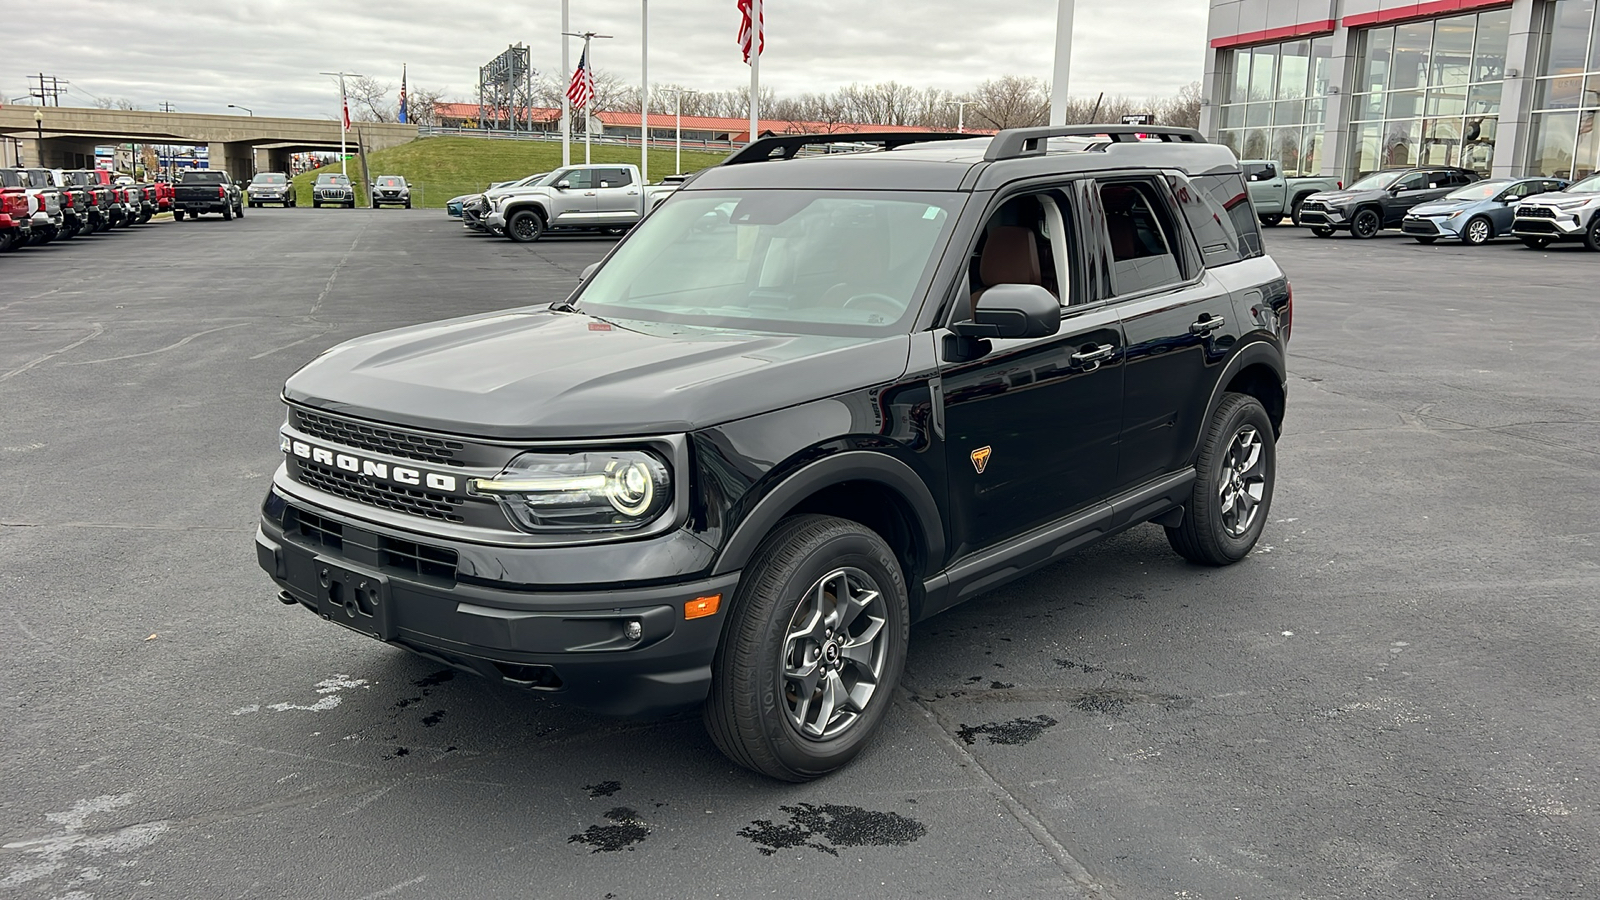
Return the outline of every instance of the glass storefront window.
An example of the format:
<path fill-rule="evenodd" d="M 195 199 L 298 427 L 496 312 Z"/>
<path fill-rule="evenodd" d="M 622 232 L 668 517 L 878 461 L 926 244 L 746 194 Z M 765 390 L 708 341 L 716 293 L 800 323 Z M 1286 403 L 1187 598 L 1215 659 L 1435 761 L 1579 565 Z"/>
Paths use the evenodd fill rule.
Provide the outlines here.
<path fill-rule="evenodd" d="M 1535 117 L 1534 139 L 1530 142 L 1532 153 L 1529 174 L 1534 175 L 1558 177 L 1571 177 L 1578 126 L 1578 113 L 1549 113 Z"/>
<path fill-rule="evenodd" d="M 1396 28 L 1395 45 L 1389 89 L 1394 90 L 1413 88 L 1427 84 L 1430 47 L 1434 26 L 1432 20 L 1401 25 Z"/>
<path fill-rule="evenodd" d="M 1244 159 L 1276 159 L 1289 177 L 1319 173 L 1321 136 L 1333 50 L 1332 35 L 1240 49 L 1228 53 L 1222 61 L 1233 69 L 1218 79 L 1226 98 L 1221 99 L 1217 117 L 1218 139 Z M 1306 148 L 1316 146 L 1314 154 Z"/>
<path fill-rule="evenodd" d="M 1428 92 L 1424 113 L 1427 118 L 1452 117 L 1458 120 L 1466 113 L 1467 91 L 1465 87 L 1432 89 Z"/>
<path fill-rule="evenodd" d="M 1543 75 L 1580 73 L 1588 70 L 1587 62 L 1594 35 L 1593 29 L 1596 0 L 1564 0 L 1558 3 L 1552 3 L 1553 11 L 1546 51 Z"/>
<path fill-rule="evenodd" d="M 1249 68 L 1250 49 L 1240 49 L 1233 52 L 1231 60 L 1234 74 L 1231 93 L 1227 99 L 1234 102 L 1242 102 L 1248 100 L 1250 66 Z"/>
<path fill-rule="evenodd" d="M 1476 23 L 1471 17 L 1458 17 L 1441 21 L 1437 24 L 1431 56 L 1431 71 L 1428 83 L 1435 85 L 1463 85 L 1471 82 L 1474 38 L 1476 33 Z"/>
<path fill-rule="evenodd" d="M 1358 88 L 1365 92 L 1379 92 L 1387 87 L 1389 64 L 1393 49 L 1394 31 L 1390 28 L 1368 30 L 1363 36 L 1364 48 L 1361 68 L 1362 76 Z"/>
<path fill-rule="evenodd" d="M 1276 45 L 1267 45 L 1253 48 L 1251 59 L 1251 81 L 1249 99 L 1253 101 L 1264 100 L 1271 100 L 1275 95 L 1276 64 L 1277 60 Z"/>
<path fill-rule="evenodd" d="M 1508 44 L 1511 12 L 1508 8 L 1484 13 L 1479 15 L 1471 78 L 1471 82 L 1498 81 L 1504 78 L 1506 49 Z"/>
<path fill-rule="evenodd" d="M 1280 59 L 1280 66 L 1275 95 L 1280 100 L 1298 100 L 1306 97 L 1306 88 L 1310 70 L 1309 41 L 1299 41 L 1282 45 Z"/>
<path fill-rule="evenodd" d="M 1600 110 L 1600 23 L 1596 0 L 1565 0 L 1547 5 L 1545 37 L 1540 71 L 1534 94 L 1533 139 L 1529 145 L 1529 172 L 1535 174 L 1577 179 L 1593 172 L 1600 166 L 1600 141 L 1595 132 Z"/>

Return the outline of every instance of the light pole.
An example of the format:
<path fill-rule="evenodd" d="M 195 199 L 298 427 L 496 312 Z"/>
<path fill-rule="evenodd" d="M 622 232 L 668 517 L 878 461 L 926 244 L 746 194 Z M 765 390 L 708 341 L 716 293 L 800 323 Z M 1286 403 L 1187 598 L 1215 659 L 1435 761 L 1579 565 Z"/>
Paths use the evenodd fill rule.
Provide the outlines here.
<path fill-rule="evenodd" d="M 341 149 L 340 153 L 341 163 L 341 174 L 348 177 L 346 169 L 347 143 L 347 134 L 349 129 L 348 106 L 344 78 L 349 77 L 364 77 L 357 74 L 340 71 L 341 72 L 323 72 L 318 74 L 338 77 L 341 97 Z"/>
<path fill-rule="evenodd" d="M 38 157 L 38 163 L 41 168 L 45 167 L 44 152 L 44 148 L 42 134 L 42 125 L 44 117 L 41 109 L 35 109 L 33 118 L 36 124 L 36 154 Z"/>
<path fill-rule="evenodd" d="M 664 88 L 663 92 L 675 94 L 675 174 L 682 174 L 681 165 L 681 152 L 682 148 L 681 131 L 681 102 L 683 94 L 697 94 L 697 91 L 681 88 Z"/>
<path fill-rule="evenodd" d="M 591 85 L 595 83 L 593 58 L 590 52 L 592 39 L 611 39 L 613 36 L 591 32 L 577 33 L 564 33 L 564 36 L 581 37 L 584 41 L 582 60 L 585 70 L 585 77 L 590 81 Z M 585 165 L 591 164 L 592 112 L 597 98 L 592 89 L 590 95 L 584 106 L 585 120 Z"/>
<path fill-rule="evenodd" d="M 650 84 L 648 74 L 648 0 L 641 0 L 641 76 L 642 80 L 641 113 L 641 185 L 649 183 L 649 163 L 648 159 L 649 127 Z"/>
<path fill-rule="evenodd" d="M 967 105 L 974 105 L 977 101 L 967 100 L 957 100 L 953 101 L 949 101 L 949 105 L 955 105 L 958 109 L 958 133 L 964 133 L 964 107 Z"/>
<path fill-rule="evenodd" d="M 253 117 L 253 110 L 247 107 L 229 103 L 226 107 L 231 108 L 242 109 L 251 117 Z"/>

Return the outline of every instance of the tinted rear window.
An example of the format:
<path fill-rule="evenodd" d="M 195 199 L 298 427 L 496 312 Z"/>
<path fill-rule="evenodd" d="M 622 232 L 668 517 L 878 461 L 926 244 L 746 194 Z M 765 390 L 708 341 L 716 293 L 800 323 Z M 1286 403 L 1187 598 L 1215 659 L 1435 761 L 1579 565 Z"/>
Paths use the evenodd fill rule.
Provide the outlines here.
<path fill-rule="evenodd" d="M 225 173 L 217 172 L 197 171 L 199 172 L 186 172 L 181 177 L 181 184 L 222 184 L 226 178 Z"/>
<path fill-rule="evenodd" d="M 1198 176 L 1186 180 L 1177 176 L 1168 177 L 1184 217 L 1193 231 L 1207 266 L 1222 265 L 1260 256 L 1263 252 L 1257 220 L 1242 175 L 1230 173 Z"/>

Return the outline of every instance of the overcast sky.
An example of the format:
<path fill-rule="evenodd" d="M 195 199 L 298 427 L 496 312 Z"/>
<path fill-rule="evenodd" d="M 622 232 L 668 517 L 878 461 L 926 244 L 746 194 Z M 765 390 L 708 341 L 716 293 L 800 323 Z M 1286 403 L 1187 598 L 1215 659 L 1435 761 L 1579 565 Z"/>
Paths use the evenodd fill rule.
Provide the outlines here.
<path fill-rule="evenodd" d="M 560 0 L 189 0 L 54 0 L 20 16 L 10 16 L 0 60 L 0 90 L 6 103 L 29 92 L 28 76 L 41 71 L 72 82 L 62 105 L 92 106 L 95 98 L 124 99 L 149 110 L 166 100 L 184 112 L 227 112 L 231 102 L 265 115 L 331 117 L 337 114 L 337 86 L 317 72 L 343 69 L 399 84 L 402 62 L 409 65 L 410 81 L 466 101 L 474 92 L 478 67 L 515 42 L 528 44 L 541 74 L 560 71 Z M 1013 74 L 1050 78 L 1057 0 L 767 0 L 768 42 L 761 69 L 763 87 L 790 94 L 889 80 L 962 91 L 987 78 Z M 1201 76 L 1207 8 L 1206 0 L 1079 0 L 1071 84 L 1073 95 L 1166 96 Z M 747 86 L 749 75 L 735 43 L 738 19 L 735 0 L 650 0 L 650 79 L 706 91 Z M 571 29 L 615 35 L 595 45 L 596 66 L 631 81 L 640 77 L 641 0 L 571 0 Z"/>

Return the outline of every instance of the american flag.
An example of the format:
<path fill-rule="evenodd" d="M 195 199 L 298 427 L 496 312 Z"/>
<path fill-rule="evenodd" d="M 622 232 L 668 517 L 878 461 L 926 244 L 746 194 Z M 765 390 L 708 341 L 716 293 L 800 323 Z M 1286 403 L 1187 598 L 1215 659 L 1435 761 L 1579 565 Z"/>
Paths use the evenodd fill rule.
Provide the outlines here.
<path fill-rule="evenodd" d="M 587 65 L 586 52 L 580 56 L 580 62 L 572 77 L 567 93 L 568 98 L 575 109 L 584 109 L 595 93 L 595 84 L 592 72 Z"/>
<path fill-rule="evenodd" d="M 741 21 L 737 40 L 742 49 L 744 61 L 748 64 L 751 59 L 752 33 L 752 0 L 737 0 L 738 9 L 741 15 Z M 755 29 L 759 46 L 757 54 L 764 52 L 764 8 L 760 17 L 761 21 Z M 763 0 L 763 8 L 766 0 Z"/>
<path fill-rule="evenodd" d="M 347 99 L 342 97 L 342 127 L 345 132 L 349 131 L 351 127 L 351 121 L 349 112 Z"/>

